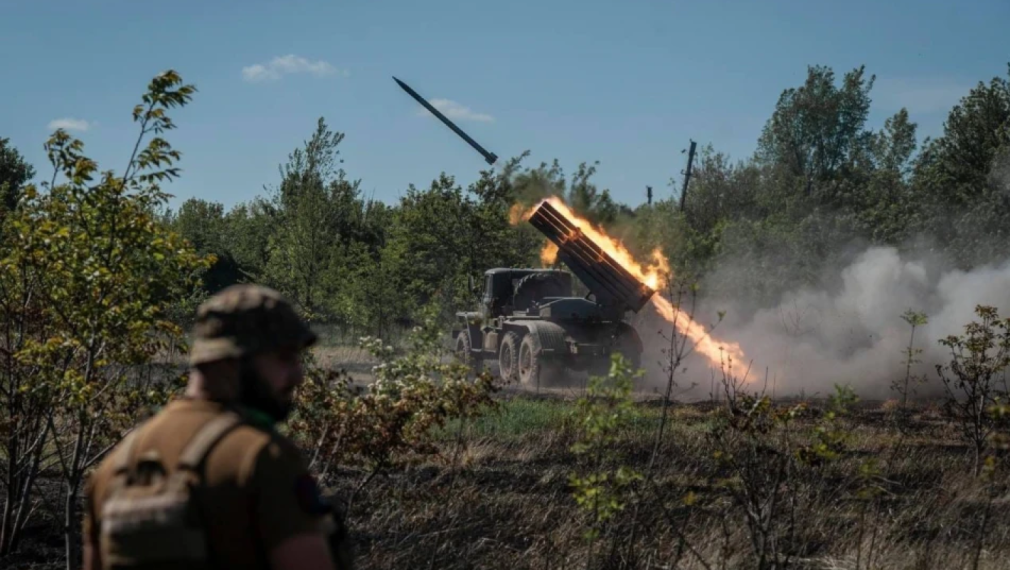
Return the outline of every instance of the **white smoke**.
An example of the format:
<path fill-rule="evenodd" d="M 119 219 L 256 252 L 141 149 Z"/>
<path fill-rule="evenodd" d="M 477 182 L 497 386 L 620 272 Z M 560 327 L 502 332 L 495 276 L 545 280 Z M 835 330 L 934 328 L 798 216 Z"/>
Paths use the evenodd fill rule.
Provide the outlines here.
<path fill-rule="evenodd" d="M 944 269 L 939 261 L 924 256 L 903 258 L 895 248 L 878 247 L 865 250 L 854 262 L 829 278 L 821 289 L 803 288 L 784 295 L 776 307 L 756 309 L 715 301 L 696 312 L 695 319 L 701 323 L 715 322 L 718 309 L 727 311 L 724 321 L 716 327 L 713 337 L 739 343 L 749 361 L 735 364 L 735 372 L 740 376 L 750 364 L 749 380 L 758 388 L 764 385 L 767 368 L 768 390 L 779 397 L 799 393 L 829 395 L 837 384 L 849 384 L 862 398 L 885 398 L 897 396 L 889 390 L 892 381 L 904 378 L 911 327 L 900 317 L 907 309 L 925 313 L 929 322 L 915 329 L 914 348 L 923 349 L 911 373 L 928 377 L 928 383 L 917 388 L 920 395 L 935 393 L 941 387 L 934 365 L 950 363 L 950 350 L 937 342 L 946 336 L 963 334 L 965 325 L 978 318 L 974 311 L 977 304 L 995 306 L 1002 317 L 1010 316 L 1010 261 L 967 271 Z M 699 385 L 686 398 L 708 398 L 712 376 L 708 361 L 699 355 L 692 355 L 678 374 L 681 387 L 695 382 Z M 641 318 L 639 327 L 646 342 L 646 359 L 651 385 L 663 384 L 665 375 L 654 362 L 666 359 L 660 351 L 663 340 L 655 337 L 656 316 Z"/>

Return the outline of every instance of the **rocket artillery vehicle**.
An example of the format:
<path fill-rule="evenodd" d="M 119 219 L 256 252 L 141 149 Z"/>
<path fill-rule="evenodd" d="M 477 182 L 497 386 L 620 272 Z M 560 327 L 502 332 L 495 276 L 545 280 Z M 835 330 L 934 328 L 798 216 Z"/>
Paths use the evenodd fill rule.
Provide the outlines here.
<path fill-rule="evenodd" d="M 589 290 L 589 296 L 573 296 L 572 274 L 562 270 L 497 268 L 485 271 L 483 296 L 478 311 L 457 313 L 458 322 L 453 331 L 456 356 L 478 372 L 487 360 L 497 360 L 501 378 L 538 388 L 544 380 L 559 377 L 567 370 L 605 374 L 612 353 L 619 350 L 637 369 L 641 364 L 642 343 L 635 329 L 622 319 L 628 311 L 638 313 L 656 291 L 642 283 L 591 240 L 546 200 L 530 215 L 529 222 L 558 247 L 558 257 Z"/>
<path fill-rule="evenodd" d="M 490 269 L 484 273 L 483 293 L 478 311 L 456 313 L 457 323 L 452 332 L 456 355 L 476 372 L 480 372 L 486 360 L 497 360 L 501 377 L 539 388 L 543 379 L 556 378 L 567 369 L 598 374 L 606 372 L 612 352 L 620 351 L 636 369 L 641 365 L 642 342 L 634 328 L 622 319 L 628 311 L 638 313 L 656 291 L 642 283 L 587 237 L 558 210 L 545 201 L 530 215 L 529 222 L 558 247 L 558 257 L 590 291 L 586 298 L 573 295 L 572 274 L 561 270 L 501 268 Z M 395 81 L 404 91 L 474 148 L 492 166 L 498 157 L 486 150 L 405 83 L 394 77 Z"/>

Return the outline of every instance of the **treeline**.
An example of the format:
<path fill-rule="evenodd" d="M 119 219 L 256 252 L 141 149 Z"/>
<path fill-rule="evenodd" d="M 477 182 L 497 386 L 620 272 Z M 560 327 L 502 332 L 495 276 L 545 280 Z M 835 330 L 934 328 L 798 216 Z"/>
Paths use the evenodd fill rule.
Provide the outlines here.
<path fill-rule="evenodd" d="M 597 165 L 584 163 L 567 175 L 558 163 L 523 166 L 527 153 L 510 160 L 464 189 L 445 173 L 425 187 L 411 186 L 396 204 L 369 199 L 344 169 L 340 149 L 345 137 L 321 120 L 303 146 L 294 150 L 280 169 L 280 182 L 266 193 L 227 210 L 217 201 L 193 198 L 159 218 L 191 242 L 200 254 L 213 254 L 217 260 L 203 276 L 205 295 L 238 281 L 255 280 L 284 290 L 314 320 L 382 336 L 393 327 L 413 321 L 421 307 L 434 303 L 445 317 L 476 302 L 467 287 L 468 279 L 491 267 L 537 265 L 542 237 L 529 227 L 509 224 L 509 208 L 549 194 L 561 194 L 574 209 L 642 252 L 661 246 L 679 275 L 702 281 L 707 295 L 726 296 L 756 307 L 773 301 L 786 289 L 813 282 L 825 267 L 842 267 L 864 246 L 888 244 L 904 249 L 925 246 L 965 269 L 1005 257 L 1010 191 L 1010 75 L 978 83 L 950 111 L 940 138 L 917 141 L 917 127 L 903 108 L 876 130 L 867 127 L 874 80 L 861 66 L 838 78 L 830 67 L 813 66 L 802 85 L 783 90 L 750 158 L 736 161 L 708 145 L 700 150 L 682 211 L 678 196 L 629 207 L 592 181 Z M 8 203 L 31 169 L 5 144 L 2 174 Z"/>
<path fill-rule="evenodd" d="M 221 204 L 198 199 L 190 199 L 163 218 L 202 253 L 215 255 L 216 261 L 204 278 L 207 293 L 244 279 L 266 283 L 285 292 L 305 313 L 318 321 L 343 325 L 381 336 L 389 327 L 411 319 L 423 307 L 432 303 L 448 308 L 469 302 L 466 276 L 490 265 L 527 264 L 538 243 L 534 235 L 511 228 L 508 213 L 517 195 L 506 174 L 483 173 L 480 180 L 465 191 L 445 174 L 424 190 L 412 186 L 396 207 L 362 197 L 359 181 L 351 181 L 340 166 L 339 147 L 344 135 L 332 131 L 321 118 L 315 131 L 304 147 L 294 150 L 281 170 L 281 183 L 269 193 L 225 212 Z"/>
<path fill-rule="evenodd" d="M 281 183 L 264 195 L 225 211 L 222 204 L 196 198 L 185 201 L 177 211 L 165 213 L 163 220 L 189 240 L 201 254 L 213 254 L 217 260 L 204 277 L 206 294 L 245 279 L 266 283 L 283 291 L 313 319 L 381 336 L 391 327 L 414 321 L 419 310 L 433 303 L 447 319 L 454 310 L 477 302 L 469 290 L 469 277 L 498 266 L 529 266 L 537 262 L 543 237 L 533 229 L 512 223 L 510 213 L 516 203 L 530 204 L 540 197 L 558 193 L 595 221 L 612 222 L 620 211 L 631 214 L 588 181 L 594 169 L 583 165 L 568 184 L 558 166 L 520 170 L 524 155 L 506 162 L 498 172 L 482 171 L 478 181 L 464 189 L 445 173 L 424 189 L 411 185 L 399 203 L 392 206 L 363 196 L 359 180 L 350 180 L 341 165 L 339 146 L 345 135 L 333 132 L 321 117 L 311 138 L 292 152 L 280 170 Z"/>
<path fill-rule="evenodd" d="M 1006 254 L 1006 222 L 1010 207 L 1010 82 L 999 76 L 970 90 L 950 112 L 941 137 L 917 142 L 916 127 L 904 109 L 887 119 L 879 131 L 867 128 L 874 78 L 859 67 L 839 79 L 829 67 L 810 67 L 804 84 L 783 91 L 751 157 L 736 162 L 709 146 L 701 149 L 682 212 L 678 197 L 627 206 L 591 181 L 597 165 L 583 163 L 568 177 L 558 163 L 522 167 L 526 154 L 506 162 L 497 172 L 483 171 L 479 180 L 465 189 L 445 174 L 425 188 L 410 187 L 399 202 L 391 205 L 364 197 L 358 181 L 349 179 L 339 157 L 343 134 L 332 132 L 322 118 L 310 139 L 292 153 L 281 171 L 281 183 L 269 193 L 225 211 L 220 203 L 192 198 L 165 218 L 202 253 L 214 253 L 218 260 L 204 278 L 208 293 L 245 278 L 268 283 L 285 291 L 308 313 L 321 320 L 379 334 L 395 324 L 410 321 L 420 306 L 436 302 L 445 315 L 475 302 L 467 288 L 468 277 L 492 267 L 537 264 L 541 235 L 509 224 L 509 207 L 549 194 L 562 194 L 574 209 L 613 232 L 640 252 L 660 245 L 680 274 L 703 280 L 709 295 L 725 295 L 757 305 L 774 300 L 784 289 L 813 281 L 824 267 L 842 266 L 855 250 L 850 245 L 890 244 L 903 248 L 928 246 L 966 268 L 992 261 Z"/>

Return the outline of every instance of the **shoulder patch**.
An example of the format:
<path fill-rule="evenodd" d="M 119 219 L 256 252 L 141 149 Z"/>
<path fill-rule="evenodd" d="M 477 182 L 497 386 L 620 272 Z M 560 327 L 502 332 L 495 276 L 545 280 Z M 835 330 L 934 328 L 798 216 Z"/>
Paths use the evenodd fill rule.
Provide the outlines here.
<path fill-rule="evenodd" d="M 296 479 L 294 491 L 300 508 L 306 512 L 313 515 L 322 515 L 330 512 L 330 506 L 323 500 L 315 479 L 307 473 L 300 476 Z"/>

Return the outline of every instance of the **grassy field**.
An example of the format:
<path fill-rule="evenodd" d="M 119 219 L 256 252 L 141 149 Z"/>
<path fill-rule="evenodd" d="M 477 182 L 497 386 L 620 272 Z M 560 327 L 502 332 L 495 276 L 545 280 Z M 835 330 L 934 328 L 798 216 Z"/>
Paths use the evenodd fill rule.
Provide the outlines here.
<path fill-rule="evenodd" d="M 369 473 L 346 469 L 331 473 L 325 483 L 342 503 L 351 500 L 349 517 L 358 543 L 361 568 L 778 568 L 1004 568 L 1010 519 L 1000 450 L 992 478 L 972 475 L 973 454 L 935 402 L 918 402 L 899 423 L 893 402 L 858 402 L 840 426 L 849 447 L 837 460 L 816 468 L 800 469 L 775 483 L 768 477 L 775 464 L 749 449 L 715 434 L 717 402 L 674 404 L 660 444 L 655 441 L 662 408 L 645 393 L 634 395 L 636 415 L 612 444 L 616 463 L 643 472 L 651 483 L 623 499 L 625 504 L 592 545 L 584 536 L 592 517 L 573 499 L 570 475 L 593 471 L 591 463 L 571 451 L 579 436 L 576 398 L 584 394 L 584 385 L 532 393 L 517 388 L 502 392 L 498 411 L 464 424 L 452 423 L 439 432 L 440 454 L 411 458 L 356 490 Z M 359 348 L 328 341 L 314 349 L 320 365 L 345 369 L 357 382 L 368 384 L 375 359 Z M 757 485 L 774 486 L 778 492 L 764 496 L 787 505 L 749 504 L 724 483 L 749 478 Z M 755 560 L 755 539 L 775 543 L 775 550 L 788 557 L 786 564 Z M 717 449 L 734 449 L 746 457 L 734 472 L 713 458 Z M 807 442 L 816 413 L 792 427 Z M 784 452 L 772 442 L 770 454 Z"/>
<path fill-rule="evenodd" d="M 629 495 L 624 509 L 606 526 L 591 548 L 584 535 L 590 520 L 571 495 L 569 474 L 590 467 L 570 450 L 576 438 L 574 406 L 569 400 L 508 395 L 498 413 L 467 424 L 446 426 L 442 454 L 413 460 L 389 475 L 375 479 L 354 497 L 349 517 L 359 542 L 361 568 L 783 568 L 754 560 L 754 529 L 748 526 L 745 508 L 768 509 L 768 505 L 740 505 L 720 482 L 732 476 L 713 462 L 713 404 L 675 406 L 652 469 L 647 470 L 661 408 L 643 402 L 637 406 L 639 414 L 613 445 L 621 464 L 646 472 L 653 484 L 640 486 L 642 497 Z M 931 405 L 918 406 L 899 433 L 891 415 L 878 403 L 865 403 L 856 407 L 845 425 L 853 449 L 826 467 L 797 471 L 779 483 L 781 504 L 768 523 L 780 552 L 790 555 L 789 568 L 1006 568 L 1008 521 L 1004 485 L 993 487 L 971 475 L 972 456 Z M 344 471 L 326 482 L 346 500 L 365 473 Z M 867 482 L 858 476 L 869 457 L 877 460 L 879 473 Z M 757 456 L 749 476 L 759 481 L 767 477 Z M 874 498 L 860 499 L 860 491 L 869 486 L 879 491 Z"/>
<path fill-rule="evenodd" d="M 438 454 L 402 457 L 397 465 L 372 479 L 366 470 L 343 468 L 330 472 L 322 483 L 346 508 L 358 548 L 358 568 L 498 568 L 502 569 L 623 568 L 633 569 L 700 568 L 920 569 L 1006 567 L 1010 522 L 1002 452 L 996 450 L 993 475 L 972 473 L 974 456 L 936 402 L 917 402 L 902 416 L 892 402 L 858 402 L 832 425 L 847 443 L 837 458 L 810 467 L 793 457 L 814 435 L 826 405 L 822 400 L 798 417 L 788 433 L 774 429 L 751 440 L 723 432 L 725 403 L 715 402 L 670 405 L 662 439 L 656 441 L 664 407 L 644 394 L 635 395 L 634 414 L 606 447 L 611 456 L 604 461 L 572 451 L 582 434 L 577 402 L 582 386 L 536 394 L 511 388 L 497 395 L 498 410 L 471 421 L 452 422 L 437 432 Z M 635 470 L 644 478 L 620 495 L 621 507 L 590 542 L 585 533 L 593 526 L 592 511 L 577 504 L 570 476 L 613 471 L 621 466 Z M 10 568 L 54 569 L 63 567 L 58 505 L 40 505 L 21 552 L 8 560 Z M 372 359 L 360 349 L 324 344 L 315 351 L 319 364 L 347 369 L 358 382 L 369 383 Z M 44 478 L 39 485 L 57 485 L 56 479 Z M 715 456 L 734 457 L 731 465 Z M 760 560 L 760 550 L 773 552 Z"/>

